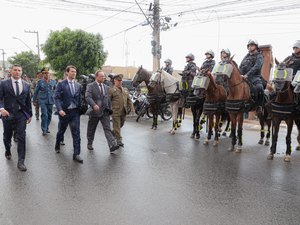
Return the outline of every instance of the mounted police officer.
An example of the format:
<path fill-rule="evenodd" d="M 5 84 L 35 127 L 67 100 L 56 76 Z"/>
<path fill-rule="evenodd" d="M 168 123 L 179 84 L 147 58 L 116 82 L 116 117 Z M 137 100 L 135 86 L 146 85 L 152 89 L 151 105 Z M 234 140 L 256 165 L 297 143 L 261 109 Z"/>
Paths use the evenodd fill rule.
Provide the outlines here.
<path fill-rule="evenodd" d="M 215 65 L 215 60 L 213 60 L 213 59 L 215 55 L 213 51 L 211 50 L 209 50 L 205 52 L 206 59 L 205 60 L 200 68 L 200 72 L 202 70 L 209 69 L 209 71 L 212 71 Z"/>
<path fill-rule="evenodd" d="M 169 59 L 167 59 L 164 61 L 165 65 L 165 67 L 163 67 L 163 70 L 172 75 L 173 71 L 172 62 L 172 60 L 168 58 Z"/>
<path fill-rule="evenodd" d="M 293 44 L 293 51 L 292 55 L 288 56 L 284 61 L 285 62 L 289 62 L 287 66 L 288 67 L 293 69 L 293 79 L 298 70 L 300 70 L 300 39 Z"/>
<path fill-rule="evenodd" d="M 189 53 L 186 57 L 185 56 L 186 60 L 187 65 L 185 67 L 183 72 L 182 73 L 183 76 L 187 76 L 188 78 L 188 80 L 193 80 L 193 79 L 197 72 L 197 68 L 196 63 L 194 63 L 195 58 L 193 54 Z"/>
<path fill-rule="evenodd" d="M 258 106 L 256 111 L 258 112 L 256 113 L 262 112 L 262 108 L 264 95 L 264 90 L 263 83 L 261 75 L 261 70 L 263 63 L 263 56 L 259 51 L 258 46 L 258 42 L 255 40 L 250 39 L 247 45 L 248 51 L 248 53 L 244 58 L 241 63 L 239 67 L 239 69 L 243 77 L 246 78 L 253 87 L 255 87 L 257 95 L 257 102 Z"/>
<path fill-rule="evenodd" d="M 53 96 L 54 98 L 54 92 L 56 88 L 56 81 L 52 79 L 50 79 L 50 76 L 49 69 L 46 67 L 41 70 L 42 75 L 43 73 L 43 78 L 39 80 L 38 81 L 34 91 L 33 97 L 32 98 L 34 103 L 37 99 L 38 99 L 41 110 L 41 127 L 43 136 L 50 132 L 49 129 L 49 125 L 51 121 L 53 107 L 54 101 Z"/>
<path fill-rule="evenodd" d="M 227 48 L 226 49 L 222 49 L 220 53 L 221 63 L 227 63 L 229 61 L 231 54 L 230 50 Z"/>

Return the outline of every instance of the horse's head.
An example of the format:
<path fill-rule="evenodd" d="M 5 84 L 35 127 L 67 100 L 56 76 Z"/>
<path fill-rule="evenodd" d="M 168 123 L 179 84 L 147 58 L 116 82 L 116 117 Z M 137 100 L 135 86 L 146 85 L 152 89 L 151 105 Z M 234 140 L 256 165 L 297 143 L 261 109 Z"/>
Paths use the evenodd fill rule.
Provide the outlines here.
<path fill-rule="evenodd" d="M 278 92 L 282 92 L 290 88 L 290 83 L 291 85 L 293 71 L 292 68 L 288 68 L 289 62 L 289 60 L 281 62 L 279 62 L 275 57 L 275 61 L 276 65 L 273 78 L 273 82 L 275 86 L 275 91 Z"/>
<path fill-rule="evenodd" d="M 159 69 L 158 71 L 157 71 L 153 73 L 152 74 L 150 78 L 149 87 L 154 88 L 155 86 L 160 84 L 161 72 Z"/>
<path fill-rule="evenodd" d="M 194 78 L 192 83 L 192 87 L 194 91 L 194 95 L 200 98 L 205 98 L 207 92 L 209 88 L 209 86 L 214 85 L 213 77 L 212 76 L 208 68 L 203 70 L 200 70 L 198 74 Z"/>
<path fill-rule="evenodd" d="M 132 80 L 132 84 L 135 88 L 136 87 L 144 81 L 147 85 L 149 81 L 151 76 L 151 73 L 146 70 L 141 66 L 138 68 L 138 70 L 134 76 Z"/>

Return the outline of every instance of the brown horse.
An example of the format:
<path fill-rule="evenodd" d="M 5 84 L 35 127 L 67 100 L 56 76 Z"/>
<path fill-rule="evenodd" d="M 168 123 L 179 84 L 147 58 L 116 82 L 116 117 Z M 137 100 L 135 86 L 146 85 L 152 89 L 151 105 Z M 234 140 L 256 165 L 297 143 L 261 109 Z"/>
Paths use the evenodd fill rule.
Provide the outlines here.
<path fill-rule="evenodd" d="M 147 98 L 150 104 L 151 109 L 150 109 L 153 115 L 153 118 L 152 129 L 157 129 L 158 121 L 158 116 L 159 112 L 160 104 L 165 101 L 165 95 L 163 92 L 162 88 L 159 84 L 155 83 L 154 82 L 150 83 L 152 74 L 141 66 L 140 66 L 132 81 L 133 86 L 136 87 L 144 81 L 148 90 Z"/>
<path fill-rule="evenodd" d="M 281 121 L 285 121 L 287 126 L 286 145 L 286 154 L 283 161 L 290 162 L 291 158 L 291 134 L 293 126 L 293 122 L 296 117 L 296 106 L 293 91 L 291 87 L 292 75 L 292 68 L 286 68 L 287 62 L 283 62 L 279 63 L 275 58 L 276 68 L 274 73 L 274 77 L 273 82 L 275 85 L 275 89 L 276 95 L 275 100 L 271 103 L 272 123 L 272 143 L 271 147 L 270 152 L 267 158 L 272 161 L 276 152 L 278 136 Z"/>
<path fill-rule="evenodd" d="M 213 126 L 214 128 L 215 134 L 213 146 L 217 146 L 219 141 L 219 131 L 220 127 L 219 127 L 222 114 L 225 110 L 225 102 L 227 97 L 225 88 L 221 85 L 217 84 L 214 79 L 214 78 L 209 70 L 201 72 L 198 76 L 194 78 L 193 84 L 196 93 L 198 89 L 197 84 L 200 90 L 198 96 L 205 96 L 205 99 L 203 107 L 203 112 L 207 115 L 208 123 L 208 134 L 206 139 L 204 142 L 205 145 L 208 145 L 212 135 L 213 131 Z M 215 122 L 214 120 L 215 117 Z"/>
<path fill-rule="evenodd" d="M 232 144 L 228 151 L 234 151 L 238 153 L 242 152 L 242 133 L 244 117 L 244 112 L 248 111 L 251 107 L 250 87 L 244 78 L 242 77 L 237 65 L 232 59 L 233 57 L 226 63 L 215 67 L 213 72 L 221 82 L 227 87 L 228 91 L 227 99 L 225 105 L 227 111 L 228 111 L 231 123 L 231 132 Z M 235 148 L 236 143 L 237 143 L 237 147 Z"/>

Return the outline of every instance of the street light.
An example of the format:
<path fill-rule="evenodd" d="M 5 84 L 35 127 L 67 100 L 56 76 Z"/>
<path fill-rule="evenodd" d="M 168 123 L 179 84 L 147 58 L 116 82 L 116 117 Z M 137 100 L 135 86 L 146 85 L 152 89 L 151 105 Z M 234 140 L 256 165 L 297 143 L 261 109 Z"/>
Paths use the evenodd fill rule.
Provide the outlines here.
<path fill-rule="evenodd" d="M 22 39 L 15 37 L 11 37 L 14 39 L 16 39 L 20 41 L 21 42 L 33 52 L 35 53 Z"/>

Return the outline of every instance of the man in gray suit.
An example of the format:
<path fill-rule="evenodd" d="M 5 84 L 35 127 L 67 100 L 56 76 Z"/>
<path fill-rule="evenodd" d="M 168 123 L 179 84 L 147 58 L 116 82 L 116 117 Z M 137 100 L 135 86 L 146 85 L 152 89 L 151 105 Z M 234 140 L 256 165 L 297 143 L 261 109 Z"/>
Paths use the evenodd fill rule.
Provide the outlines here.
<path fill-rule="evenodd" d="M 90 106 L 86 114 L 89 115 L 87 130 L 87 138 L 88 142 L 87 147 L 89 150 L 93 150 L 93 143 L 96 129 L 99 121 L 101 121 L 106 138 L 109 146 L 110 152 L 113 152 L 119 148 L 111 130 L 110 121 L 110 115 L 112 114 L 111 105 L 108 91 L 109 87 L 104 84 L 105 76 L 104 71 L 98 70 L 95 74 L 95 81 L 87 85 L 85 96 L 87 102 Z"/>

